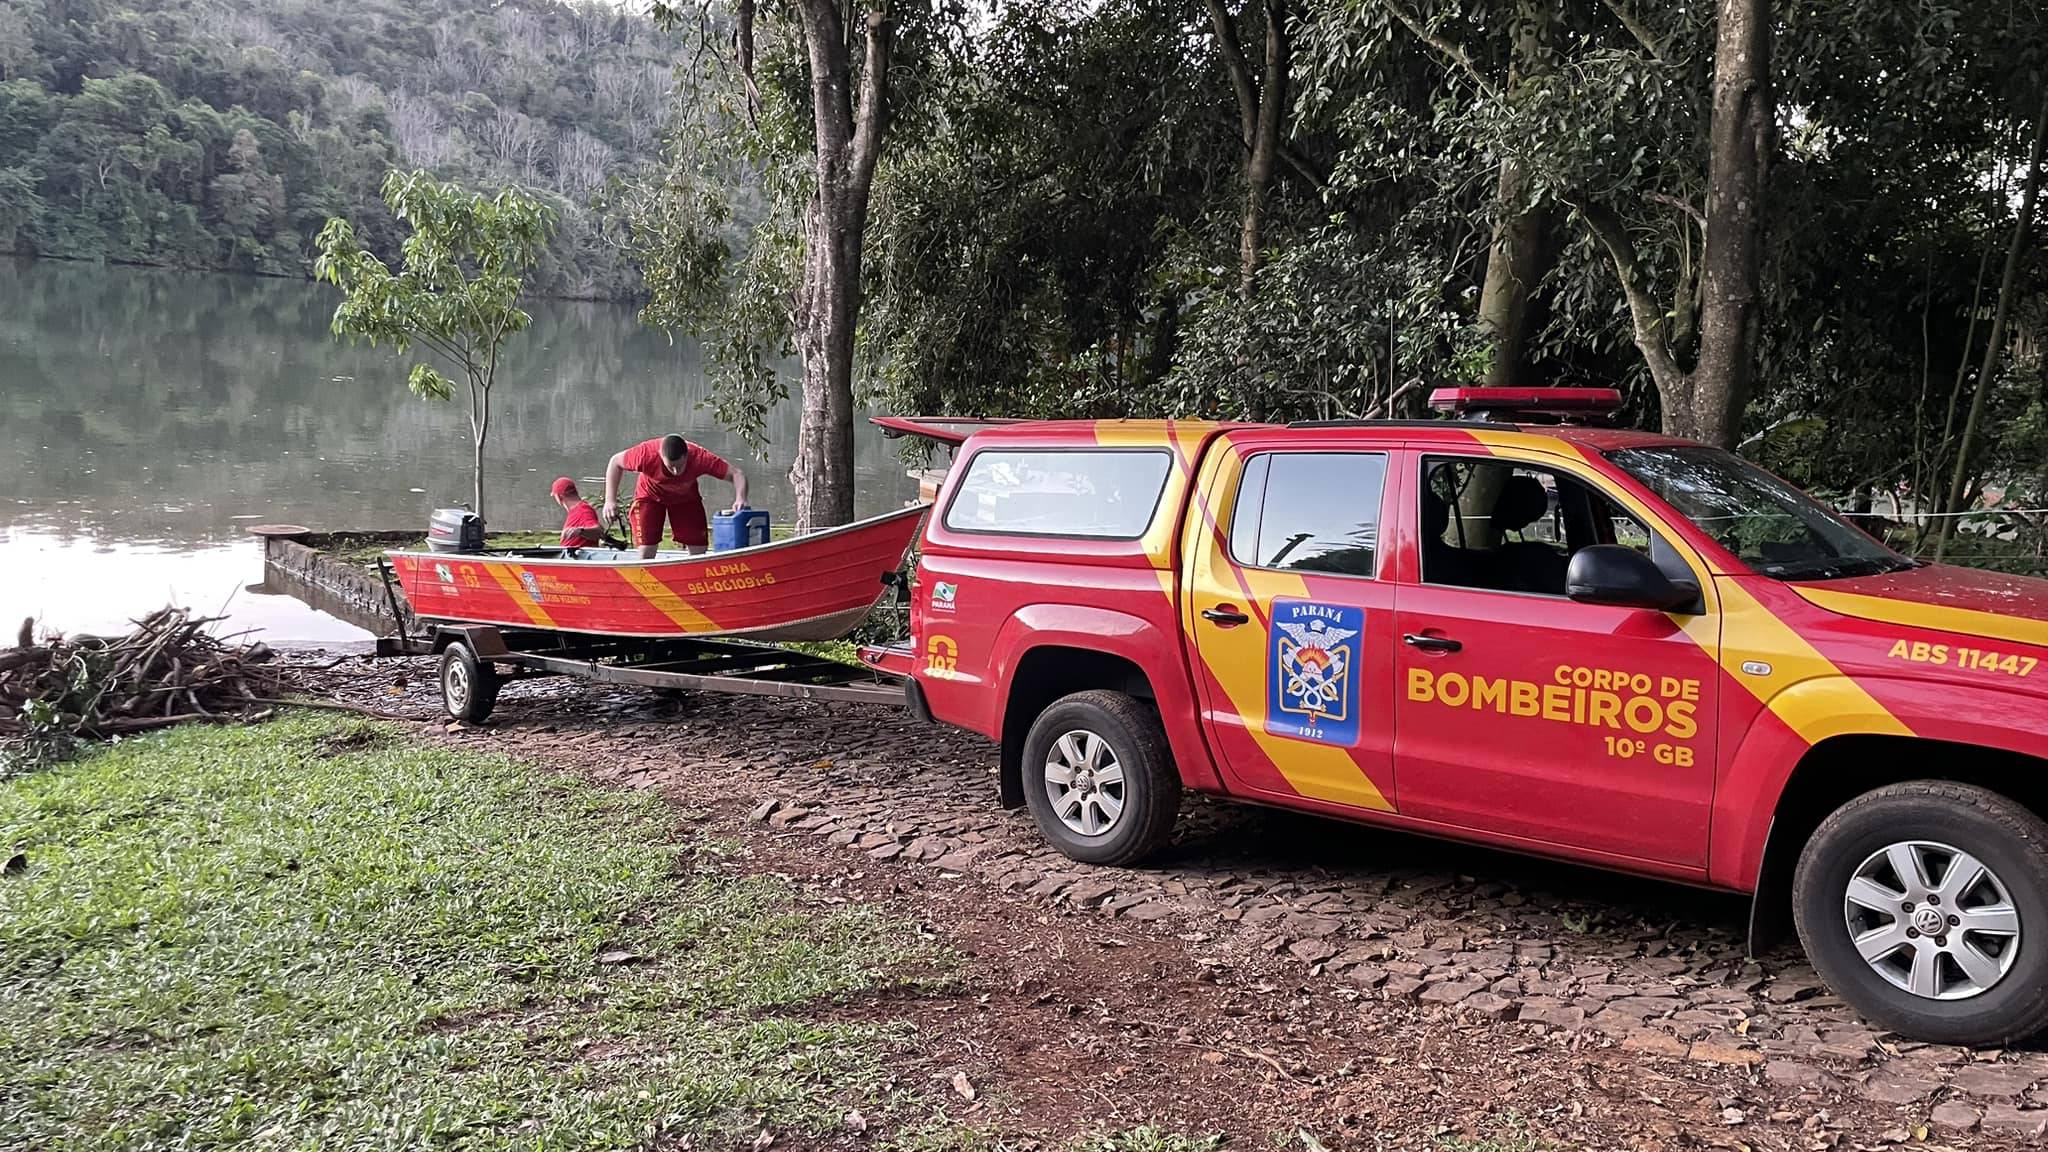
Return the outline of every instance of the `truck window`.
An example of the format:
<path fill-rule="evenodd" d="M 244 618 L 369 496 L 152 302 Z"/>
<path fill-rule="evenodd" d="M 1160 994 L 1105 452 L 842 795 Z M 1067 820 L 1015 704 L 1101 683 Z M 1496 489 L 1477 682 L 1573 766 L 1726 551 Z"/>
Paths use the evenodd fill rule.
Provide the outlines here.
<path fill-rule="evenodd" d="M 1239 565 L 1371 577 L 1376 574 L 1377 531 L 1386 464 L 1384 455 L 1361 453 L 1264 453 L 1251 458 L 1240 482 L 1230 541 L 1231 556 Z"/>
<path fill-rule="evenodd" d="M 1171 463 L 1170 453 L 1155 450 L 1093 449 L 1068 450 L 988 449 L 975 453 L 946 511 L 943 523 L 950 531 L 1135 540 L 1143 535 L 1154 516 Z"/>
<path fill-rule="evenodd" d="M 1621 544 L 1645 553 L 1676 578 L 1692 579 L 1682 560 L 1657 536 L 1600 491 L 1572 476 L 1544 468 L 1494 459 L 1434 458 L 1425 461 L 1421 514 L 1422 579 L 1428 583 L 1563 597 L 1570 555 L 1591 544 Z"/>

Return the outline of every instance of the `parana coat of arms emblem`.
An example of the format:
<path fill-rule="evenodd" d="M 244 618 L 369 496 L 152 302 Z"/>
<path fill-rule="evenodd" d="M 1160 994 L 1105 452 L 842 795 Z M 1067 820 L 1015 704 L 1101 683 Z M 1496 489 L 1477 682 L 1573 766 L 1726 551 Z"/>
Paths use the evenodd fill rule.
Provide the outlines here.
<path fill-rule="evenodd" d="M 1274 601 L 1269 654 L 1267 732 L 1282 736 L 1348 746 L 1356 743 L 1359 733 L 1357 668 L 1365 625 L 1363 608 L 1282 599 Z"/>

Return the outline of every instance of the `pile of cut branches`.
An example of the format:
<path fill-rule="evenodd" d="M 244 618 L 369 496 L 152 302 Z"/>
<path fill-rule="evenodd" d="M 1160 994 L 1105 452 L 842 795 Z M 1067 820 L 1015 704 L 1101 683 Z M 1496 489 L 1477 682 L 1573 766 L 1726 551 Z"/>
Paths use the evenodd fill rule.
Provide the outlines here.
<path fill-rule="evenodd" d="M 167 607 L 134 622 L 134 630 L 123 636 L 52 636 L 36 642 L 31 621 L 23 624 L 16 648 L 0 649 L 0 777 L 15 769 L 38 766 L 68 757 L 81 742 L 159 728 L 190 720 L 253 719 L 265 707 L 277 703 L 284 687 L 282 673 L 271 665 L 274 653 L 262 643 L 244 645 L 210 631 L 221 617 L 195 617 L 182 608 Z"/>

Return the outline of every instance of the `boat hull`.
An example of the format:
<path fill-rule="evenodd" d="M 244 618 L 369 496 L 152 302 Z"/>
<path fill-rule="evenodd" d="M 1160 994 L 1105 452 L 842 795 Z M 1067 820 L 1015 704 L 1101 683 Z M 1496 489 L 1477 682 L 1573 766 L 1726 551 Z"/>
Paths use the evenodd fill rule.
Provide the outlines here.
<path fill-rule="evenodd" d="M 768 640 L 828 640 L 843 637 L 858 625 L 888 589 L 884 577 L 900 568 L 926 509 L 916 506 L 841 527 L 740 550 L 648 560 L 401 551 L 389 553 L 393 569 L 416 615 L 430 621 L 490 624 L 588 634 L 660 637 L 739 636 Z"/>

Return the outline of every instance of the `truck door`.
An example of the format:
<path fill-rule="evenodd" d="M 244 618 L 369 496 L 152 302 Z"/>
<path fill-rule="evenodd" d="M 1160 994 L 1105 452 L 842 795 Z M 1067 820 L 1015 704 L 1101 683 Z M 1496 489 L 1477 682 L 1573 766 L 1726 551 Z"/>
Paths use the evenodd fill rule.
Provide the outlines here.
<path fill-rule="evenodd" d="M 1656 529 L 1623 508 L 1598 476 L 1543 457 L 1509 458 L 1494 454 L 1416 453 L 1402 465 L 1414 478 L 1406 508 L 1420 566 L 1405 563 L 1396 631 L 1399 688 L 1397 760 L 1404 815 L 1581 850 L 1687 867 L 1704 866 L 1712 792 L 1718 667 L 1715 655 L 1689 634 L 1712 635 L 1702 616 L 1577 603 L 1564 597 L 1569 553 L 1591 543 L 1623 543 L 1642 549 L 1674 576 L 1696 581 L 1698 570 Z"/>
<path fill-rule="evenodd" d="M 1183 534 L 1184 623 L 1207 735 L 1233 792 L 1299 803 L 1299 798 L 1352 808 L 1390 810 L 1394 799 L 1392 686 L 1393 586 L 1380 580 L 1380 523 L 1392 497 L 1388 453 L 1337 433 L 1305 441 L 1299 431 L 1251 430 L 1231 434 L 1210 449 Z"/>

